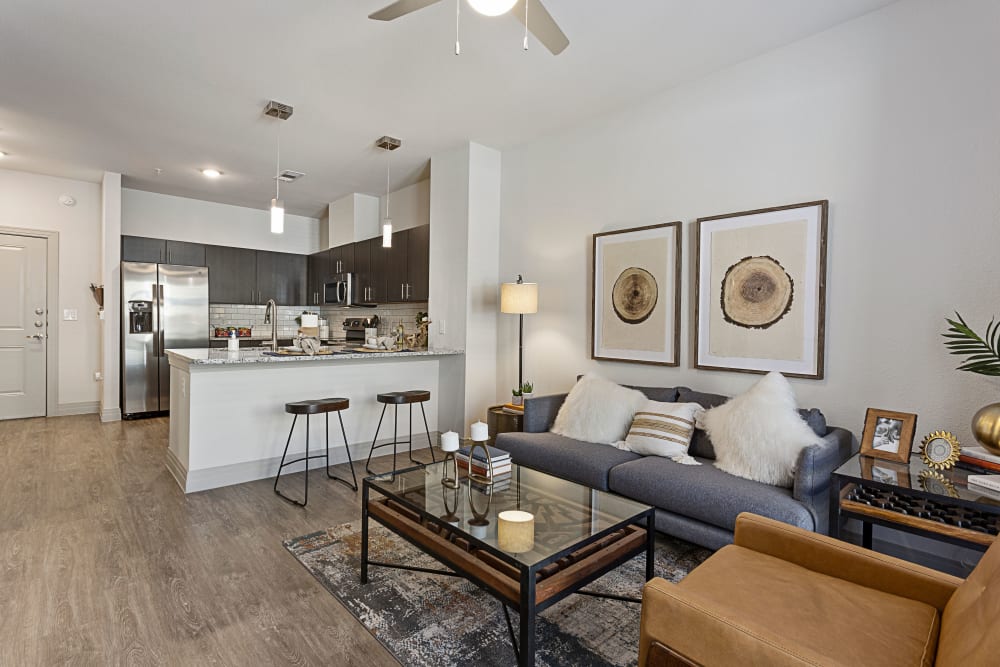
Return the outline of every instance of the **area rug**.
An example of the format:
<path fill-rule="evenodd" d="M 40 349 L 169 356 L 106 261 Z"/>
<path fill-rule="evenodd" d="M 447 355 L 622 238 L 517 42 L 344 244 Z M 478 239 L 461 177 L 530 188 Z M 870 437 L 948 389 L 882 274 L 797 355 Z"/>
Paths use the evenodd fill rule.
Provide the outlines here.
<path fill-rule="evenodd" d="M 352 522 L 283 542 L 286 549 L 376 637 L 403 665 L 438 667 L 455 665 L 506 666 L 517 664 L 499 601 L 463 578 L 371 566 L 368 585 L 360 585 L 360 522 Z M 573 594 L 540 614 L 537 624 L 536 665 L 550 667 L 625 667 L 637 664 L 640 604 Z M 712 553 L 694 545 L 662 537 L 657 540 L 655 575 L 677 582 Z M 370 559 L 438 569 L 442 565 L 373 521 L 370 528 Z M 645 569 L 644 553 L 591 584 L 586 590 L 640 598 Z M 518 620 L 516 614 L 511 614 L 516 633 Z"/>

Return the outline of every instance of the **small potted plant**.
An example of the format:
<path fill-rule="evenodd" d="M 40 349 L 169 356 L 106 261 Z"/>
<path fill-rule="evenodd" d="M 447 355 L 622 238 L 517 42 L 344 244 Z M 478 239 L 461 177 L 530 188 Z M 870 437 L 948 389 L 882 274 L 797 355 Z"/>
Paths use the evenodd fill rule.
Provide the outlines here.
<path fill-rule="evenodd" d="M 521 389 L 522 401 L 525 401 L 533 396 L 533 382 L 527 381 L 522 383 Z"/>
<path fill-rule="evenodd" d="M 512 399 L 511 404 L 517 406 L 523 405 L 523 397 L 521 389 L 516 388 L 512 390 Z"/>

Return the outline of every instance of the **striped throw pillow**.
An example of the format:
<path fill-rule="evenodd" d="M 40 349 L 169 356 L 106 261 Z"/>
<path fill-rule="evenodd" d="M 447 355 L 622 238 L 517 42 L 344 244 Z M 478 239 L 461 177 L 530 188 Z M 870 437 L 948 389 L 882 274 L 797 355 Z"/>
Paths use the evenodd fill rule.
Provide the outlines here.
<path fill-rule="evenodd" d="M 626 449 L 639 454 L 660 456 L 692 463 L 687 454 L 694 431 L 697 417 L 705 410 L 698 403 L 680 403 L 660 402 L 648 400 L 636 413 L 625 441 Z"/>

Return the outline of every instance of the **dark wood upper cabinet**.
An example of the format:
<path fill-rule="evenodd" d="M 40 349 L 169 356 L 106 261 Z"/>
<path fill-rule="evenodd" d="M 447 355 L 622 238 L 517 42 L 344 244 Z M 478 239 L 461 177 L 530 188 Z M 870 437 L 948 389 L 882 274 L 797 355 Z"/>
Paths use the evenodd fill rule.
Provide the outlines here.
<path fill-rule="evenodd" d="M 307 257 L 307 294 L 306 305 L 318 306 L 323 304 L 324 286 L 329 280 L 332 273 L 331 268 L 331 255 L 329 250 L 323 250 L 312 254 Z"/>
<path fill-rule="evenodd" d="M 386 285 L 386 271 L 388 250 L 382 247 L 381 237 L 377 237 L 355 243 L 355 272 L 359 287 L 357 294 L 360 300 L 367 303 L 382 303 L 387 302 Z"/>
<path fill-rule="evenodd" d="M 356 271 L 355 243 L 351 243 L 333 248 L 330 250 L 332 269 L 333 274 L 351 273 Z"/>
<path fill-rule="evenodd" d="M 206 263 L 209 269 L 209 299 L 211 303 L 246 304 L 258 303 L 257 286 L 257 250 L 219 246 L 206 246 Z"/>
<path fill-rule="evenodd" d="M 165 261 L 167 264 L 187 266 L 207 266 L 206 261 L 206 247 L 202 244 L 168 240 L 166 242 L 166 257 Z"/>
<path fill-rule="evenodd" d="M 386 277 L 386 303 L 397 303 L 406 301 L 406 288 L 408 277 L 408 241 L 411 230 L 403 230 L 392 233 L 392 246 L 386 250 L 386 264 L 384 273 Z"/>
<path fill-rule="evenodd" d="M 135 262 L 162 263 L 166 261 L 166 240 L 131 236 L 122 236 L 122 250 L 121 257 L 122 261 Z"/>
<path fill-rule="evenodd" d="M 409 230 L 409 234 L 407 242 L 407 268 L 408 278 L 407 283 L 408 287 L 406 293 L 408 301 L 427 301 L 429 296 L 429 259 L 430 225 L 423 225 Z"/>
<path fill-rule="evenodd" d="M 307 258 L 302 255 L 257 250 L 256 255 L 256 281 L 259 303 L 264 303 L 271 298 L 279 305 L 306 305 Z"/>

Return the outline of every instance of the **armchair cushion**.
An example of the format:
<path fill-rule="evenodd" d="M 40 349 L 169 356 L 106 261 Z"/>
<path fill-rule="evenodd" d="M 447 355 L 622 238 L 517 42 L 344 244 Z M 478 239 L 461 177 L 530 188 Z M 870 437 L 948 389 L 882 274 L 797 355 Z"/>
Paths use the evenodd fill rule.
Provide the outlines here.
<path fill-rule="evenodd" d="M 1000 634 L 996 630 L 997 619 L 1000 619 L 1000 541 L 995 541 L 982 557 L 973 571 L 950 599 L 942 617 L 937 664 L 944 667 L 996 664 L 1000 658 Z"/>
<path fill-rule="evenodd" d="M 937 610 L 926 604 L 822 574 L 740 546 L 732 545 L 724 547 L 675 586 L 661 580 L 651 580 L 644 591 L 641 649 L 655 639 L 699 664 L 864 665 L 871 667 L 898 665 L 933 665 L 940 621 Z"/>

